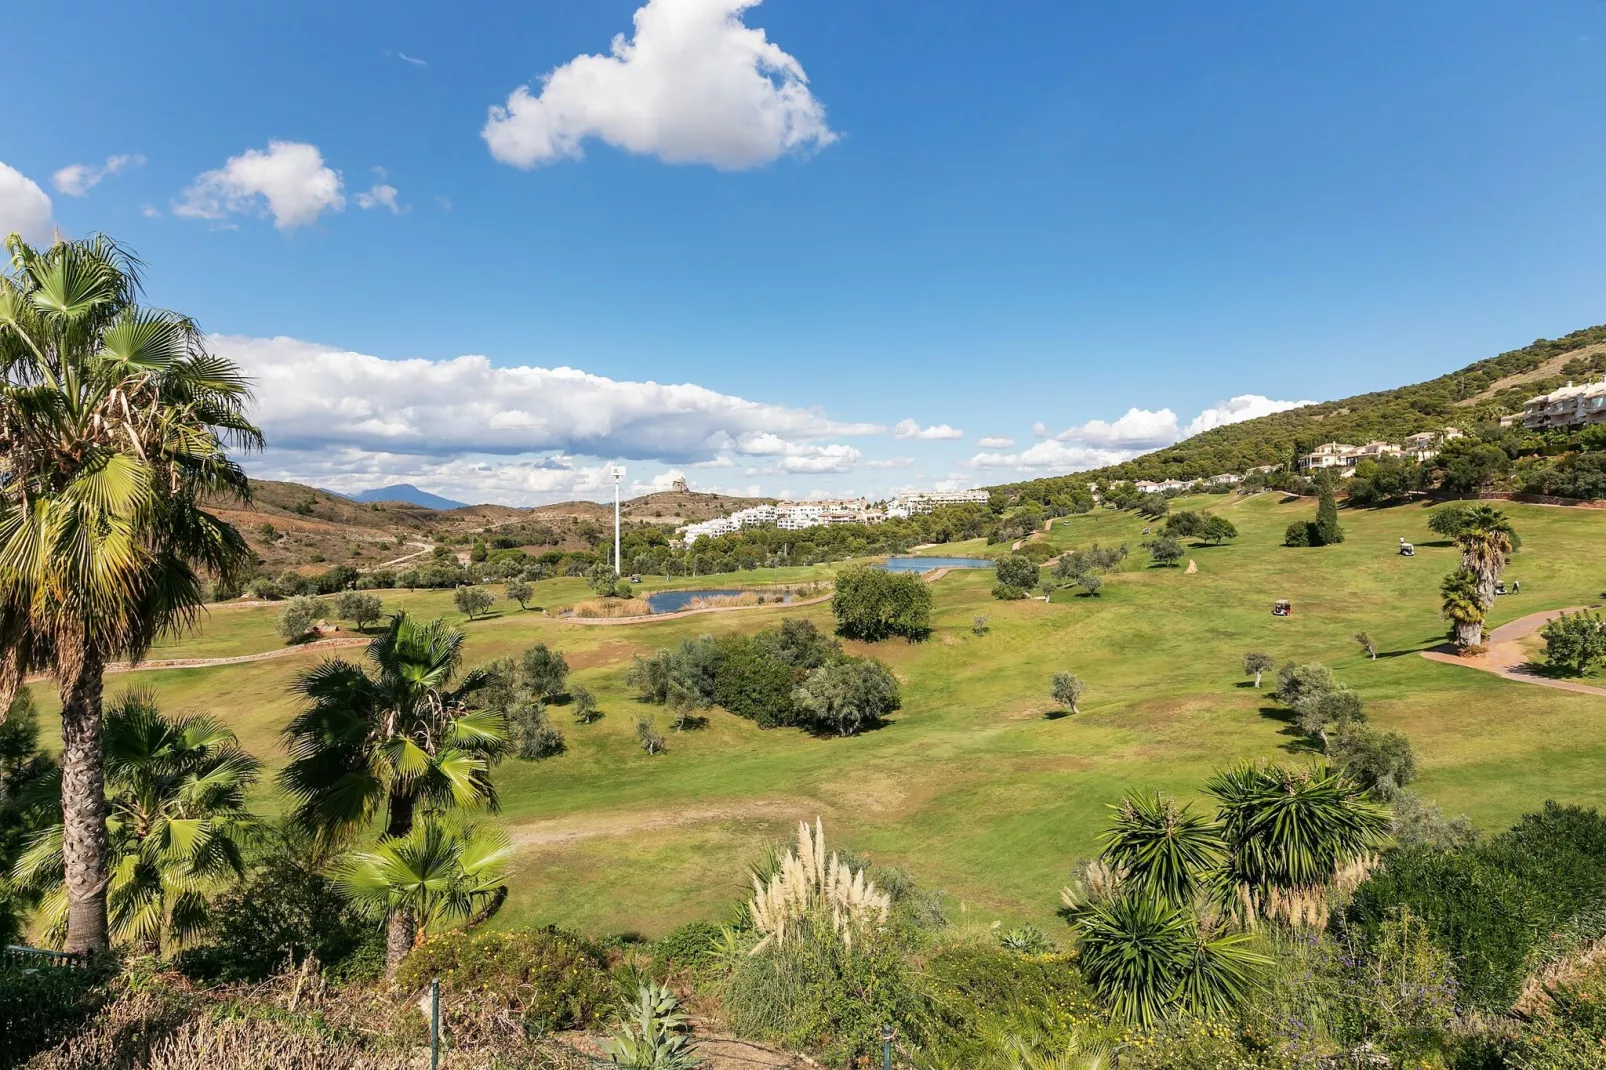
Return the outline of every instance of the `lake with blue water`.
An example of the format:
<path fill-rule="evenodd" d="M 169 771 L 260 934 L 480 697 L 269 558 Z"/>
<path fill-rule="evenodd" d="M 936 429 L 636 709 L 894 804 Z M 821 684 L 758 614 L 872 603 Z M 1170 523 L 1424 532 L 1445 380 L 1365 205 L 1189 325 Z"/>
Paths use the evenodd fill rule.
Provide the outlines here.
<path fill-rule="evenodd" d="M 654 592 L 646 597 L 652 614 L 657 614 L 677 612 L 685 608 L 695 598 L 715 596 L 732 596 L 742 594 L 740 589 L 697 589 L 693 590 L 675 590 Z"/>
<path fill-rule="evenodd" d="M 995 562 L 990 559 L 955 557 L 891 557 L 883 567 L 888 570 L 901 572 L 905 571 L 922 572 L 940 568 L 995 568 Z"/>

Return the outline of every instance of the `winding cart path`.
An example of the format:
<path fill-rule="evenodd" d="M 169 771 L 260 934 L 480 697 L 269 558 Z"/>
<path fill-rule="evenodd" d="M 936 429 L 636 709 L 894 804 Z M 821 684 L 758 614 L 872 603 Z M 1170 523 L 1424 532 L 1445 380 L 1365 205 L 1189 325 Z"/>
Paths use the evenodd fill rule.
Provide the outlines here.
<path fill-rule="evenodd" d="M 1419 652 L 1423 658 L 1493 673 L 1511 680 L 1573 692 L 1606 696 L 1606 687 L 1549 678 L 1535 673 L 1519 641 L 1535 632 L 1564 613 L 1575 613 L 1592 607 L 1581 606 L 1560 610 L 1545 611 L 1527 615 L 1494 629 L 1490 634 L 1487 654 L 1476 657 L 1463 657 L 1441 648 Z"/>

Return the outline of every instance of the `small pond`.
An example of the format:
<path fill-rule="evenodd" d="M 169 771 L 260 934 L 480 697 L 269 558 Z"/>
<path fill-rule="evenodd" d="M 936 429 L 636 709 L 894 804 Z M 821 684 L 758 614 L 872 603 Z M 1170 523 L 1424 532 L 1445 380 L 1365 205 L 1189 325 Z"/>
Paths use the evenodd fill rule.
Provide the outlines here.
<path fill-rule="evenodd" d="M 737 589 L 692 589 L 688 590 L 671 590 L 655 592 L 646 596 L 652 613 L 657 614 L 677 612 L 685 608 L 692 600 L 703 597 L 728 596 L 740 595 L 747 592 Z M 778 599 L 778 592 L 763 592 L 767 603 Z M 781 601 L 789 603 L 792 597 L 788 594 Z"/>
<path fill-rule="evenodd" d="M 890 558 L 883 567 L 890 571 L 904 571 L 923 572 L 941 568 L 995 568 L 995 562 L 990 559 L 955 557 L 929 557 L 911 556 Z"/>

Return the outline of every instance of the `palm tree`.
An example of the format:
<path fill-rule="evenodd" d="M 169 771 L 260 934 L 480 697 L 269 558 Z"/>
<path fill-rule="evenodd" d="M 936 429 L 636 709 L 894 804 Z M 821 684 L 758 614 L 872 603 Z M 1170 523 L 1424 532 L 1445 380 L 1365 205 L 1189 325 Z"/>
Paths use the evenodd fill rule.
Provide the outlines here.
<path fill-rule="evenodd" d="M 290 759 L 279 780 L 295 803 L 293 818 L 303 827 L 326 837 L 345 837 L 382 818 L 387 840 L 403 841 L 412 833 L 417 811 L 497 809 L 498 801 L 490 776 L 491 766 L 508 751 L 508 729 L 502 715 L 494 710 L 470 708 L 473 696 L 492 681 L 489 673 L 475 668 L 458 679 L 464 633 L 440 620 L 421 623 L 402 612 L 393 616 L 386 630 L 370 643 L 365 654 L 371 671 L 343 660 L 331 660 L 302 674 L 294 687 L 309 703 L 283 733 Z M 390 912 L 386 964 L 391 971 L 416 942 L 418 918 L 403 900 Z"/>
<path fill-rule="evenodd" d="M 1178 806 L 1174 798 L 1163 798 L 1156 792 L 1131 794 L 1115 807 L 1115 822 L 1102 838 L 1104 848 L 1101 859 L 1119 873 L 1127 886 L 1151 894 L 1164 901 L 1179 905 L 1190 904 L 1210 874 L 1220 863 L 1223 847 L 1218 826 L 1207 818 L 1191 813 L 1188 806 Z"/>
<path fill-rule="evenodd" d="M 1514 529 L 1502 512 L 1489 505 L 1480 505 L 1467 511 L 1461 528 L 1454 540 L 1462 548 L 1462 568 L 1476 577 L 1480 602 L 1485 612 L 1494 605 L 1496 585 L 1513 549 Z"/>
<path fill-rule="evenodd" d="M 209 716 L 165 717 L 149 693 L 129 692 L 105 714 L 105 769 L 110 811 L 108 904 L 111 936 L 137 945 L 153 955 L 197 932 L 209 918 L 209 898 L 235 884 L 244 875 L 243 846 L 258 828 L 245 804 L 261 764 L 240 748 L 233 734 Z M 70 923 L 69 887 L 65 882 L 64 827 L 59 823 L 41 833 L 19 859 L 13 874 L 21 887 L 42 895 L 41 915 L 53 937 L 61 938 Z"/>
<path fill-rule="evenodd" d="M 502 890 L 511 844 L 501 831 L 484 827 L 450 828 L 435 817 L 427 817 L 404 836 L 383 838 L 373 849 L 354 853 L 340 869 L 340 883 L 352 899 L 392 919 L 403 916 L 410 918 L 415 938 L 450 922 L 468 919 L 494 900 Z"/>
<path fill-rule="evenodd" d="M 1383 842 L 1389 825 L 1388 811 L 1367 800 L 1363 787 L 1321 764 L 1305 771 L 1244 763 L 1215 774 L 1204 790 L 1218 801 L 1218 816 L 1226 849 L 1217 890 L 1222 903 L 1247 922 L 1261 917 L 1308 924 L 1324 921 L 1327 889 L 1347 868 L 1363 863 Z"/>
<path fill-rule="evenodd" d="M 202 575 L 236 583 L 250 562 L 249 548 L 234 528 L 202 507 L 210 499 L 249 496 L 248 481 L 226 448 L 260 448 L 262 435 L 243 415 L 250 391 L 235 364 L 208 352 L 200 329 L 186 316 L 140 306 L 140 264 L 129 252 L 101 236 L 34 249 L 13 234 L 6 242 L 11 264 L 0 275 L 0 671 L 0 710 L 6 707 L 27 672 L 41 668 L 55 674 L 61 703 L 63 838 L 69 951 L 94 951 L 107 946 L 108 843 L 102 753 L 102 679 L 108 659 L 142 657 L 156 638 L 192 624 L 202 603 Z"/>
<path fill-rule="evenodd" d="M 1481 644 L 1485 614 L 1477 576 L 1463 567 L 1445 577 L 1440 588 L 1443 598 L 1441 616 L 1453 624 L 1456 645 L 1462 649 Z"/>

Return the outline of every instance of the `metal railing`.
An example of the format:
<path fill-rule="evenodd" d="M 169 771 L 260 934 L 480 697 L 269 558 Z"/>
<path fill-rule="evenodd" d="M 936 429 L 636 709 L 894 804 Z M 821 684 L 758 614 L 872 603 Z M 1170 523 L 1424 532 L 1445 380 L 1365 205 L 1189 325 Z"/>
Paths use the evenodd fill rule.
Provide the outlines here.
<path fill-rule="evenodd" d="M 80 967 L 87 963 L 86 957 L 77 953 L 58 951 L 15 945 L 6 945 L 0 952 L 0 965 L 19 968 L 58 967 Z"/>

